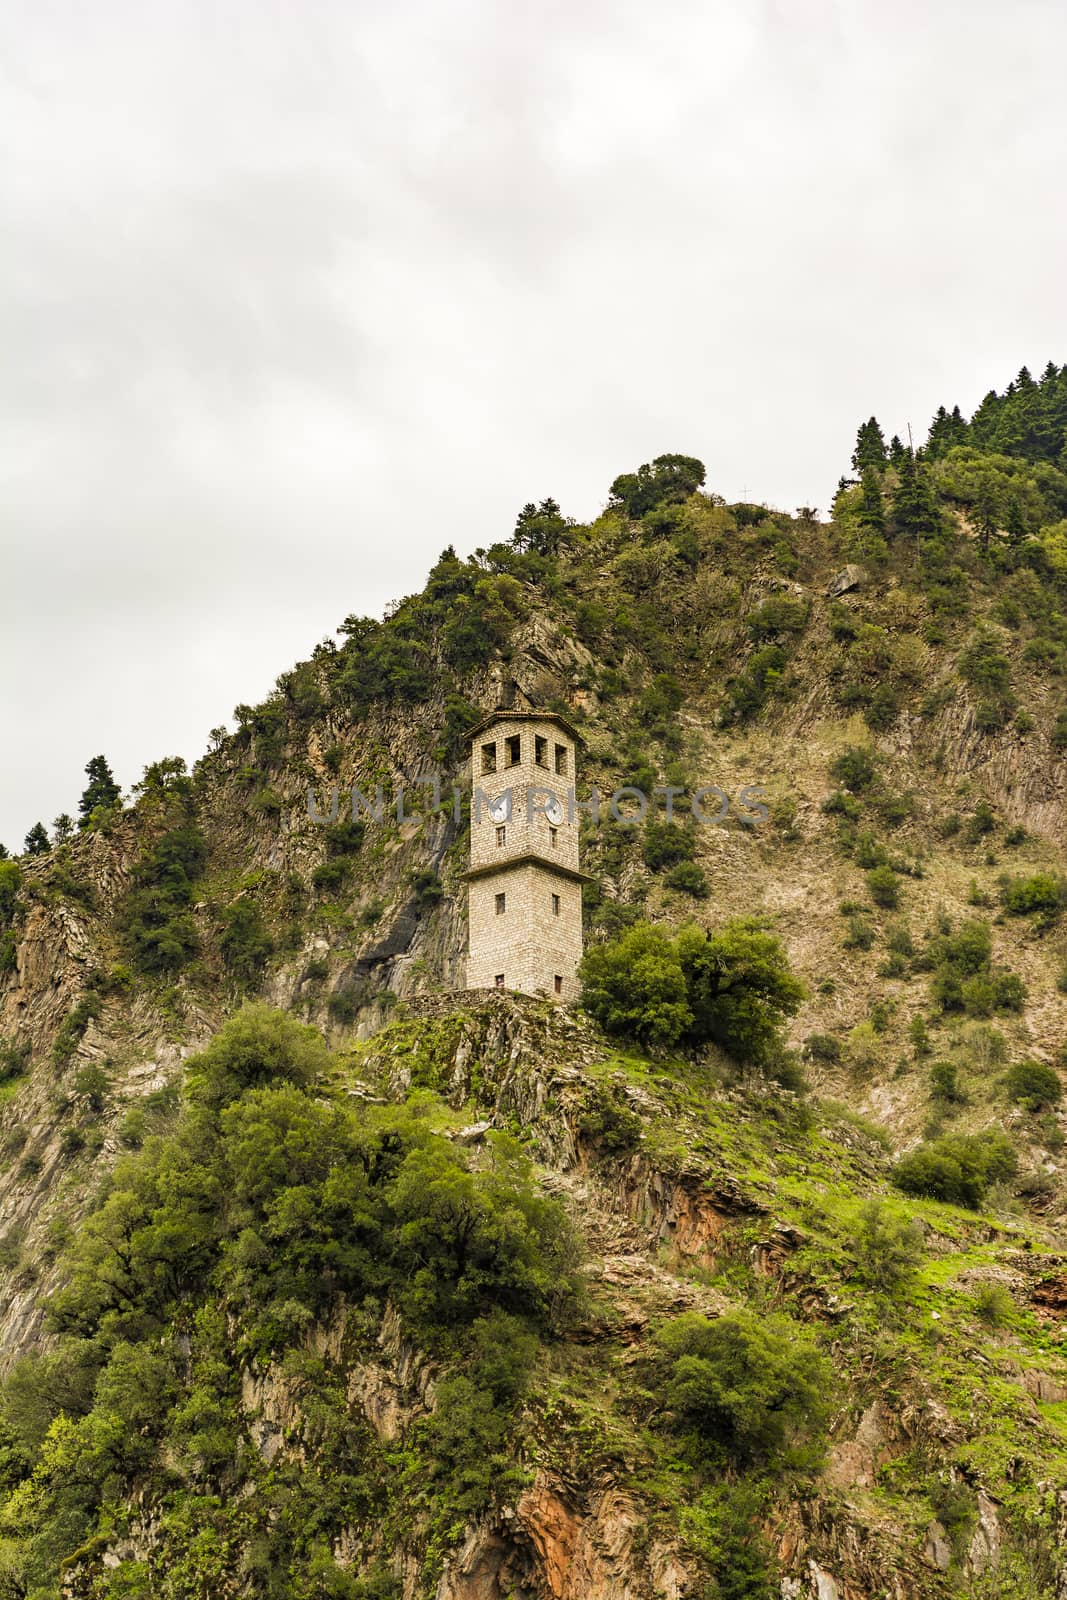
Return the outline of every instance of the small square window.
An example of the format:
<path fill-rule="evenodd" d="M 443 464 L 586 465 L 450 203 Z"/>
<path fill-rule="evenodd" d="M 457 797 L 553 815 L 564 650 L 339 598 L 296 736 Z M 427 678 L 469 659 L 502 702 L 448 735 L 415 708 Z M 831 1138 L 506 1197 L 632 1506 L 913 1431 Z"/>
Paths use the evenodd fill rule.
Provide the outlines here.
<path fill-rule="evenodd" d="M 548 743 L 547 738 L 539 735 L 535 735 L 535 763 L 544 768 L 548 769 Z"/>
<path fill-rule="evenodd" d="M 556 743 L 554 752 L 555 760 L 555 772 L 561 775 L 565 775 L 567 771 L 567 747 Z"/>
<path fill-rule="evenodd" d="M 561 911 L 561 902 L 559 894 L 552 894 L 552 911 L 554 916 L 559 916 Z"/>
<path fill-rule="evenodd" d="M 506 826 L 501 825 L 496 827 L 496 846 L 504 846 L 506 842 Z"/>
<path fill-rule="evenodd" d="M 561 975 L 555 975 L 554 980 L 554 992 L 561 995 L 563 987 L 563 980 Z"/>
<path fill-rule="evenodd" d="M 550 840 L 550 845 L 554 848 L 558 848 L 558 828 L 554 826 L 550 826 L 549 830 Z"/>
<path fill-rule="evenodd" d="M 495 976 L 494 983 L 495 988 L 503 989 L 505 985 L 505 974 L 499 974 Z"/>
<path fill-rule="evenodd" d="M 504 915 L 506 906 L 506 897 L 505 893 L 497 893 L 495 896 L 495 911 L 496 915 Z"/>
<path fill-rule="evenodd" d="M 519 764 L 521 760 L 521 735 L 515 735 L 506 739 L 507 765 L 511 766 Z"/>
<path fill-rule="evenodd" d="M 495 772 L 497 768 L 497 748 L 495 742 L 483 744 L 481 748 L 482 765 L 481 770 L 483 774 Z"/>

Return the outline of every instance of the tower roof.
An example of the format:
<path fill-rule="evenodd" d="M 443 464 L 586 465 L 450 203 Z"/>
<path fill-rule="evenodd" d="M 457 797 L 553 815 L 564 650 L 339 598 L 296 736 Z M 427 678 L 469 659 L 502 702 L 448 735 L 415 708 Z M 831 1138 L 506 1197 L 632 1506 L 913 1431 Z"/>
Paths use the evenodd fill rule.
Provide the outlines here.
<path fill-rule="evenodd" d="M 578 744 L 584 744 L 584 738 L 577 729 L 568 719 L 556 712 L 549 710 L 522 710 L 497 707 L 467 731 L 465 737 L 472 739 L 499 721 L 523 722 L 548 721 L 554 723 L 562 729 Z"/>

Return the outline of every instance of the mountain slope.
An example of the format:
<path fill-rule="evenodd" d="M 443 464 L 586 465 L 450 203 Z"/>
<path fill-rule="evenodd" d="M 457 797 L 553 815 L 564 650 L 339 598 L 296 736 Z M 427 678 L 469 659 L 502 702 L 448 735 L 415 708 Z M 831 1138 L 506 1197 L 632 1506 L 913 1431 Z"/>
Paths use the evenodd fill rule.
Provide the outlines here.
<path fill-rule="evenodd" d="M 94 1352 L 68 1357 L 69 1402 L 43 1445 L 39 1379 L 20 1368 L 9 1400 L 2 1571 L 10 1593 L 54 1594 L 54 1565 L 92 1537 L 63 1580 L 70 1594 L 766 1594 L 1056 1594 L 1063 1436 L 1061 1117 L 1052 1090 L 1065 1053 L 1063 890 L 1067 487 L 1044 431 L 985 437 L 987 407 L 957 440 L 939 423 L 917 459 L 865 425 L 830 524 L 715 500 L 697 463 L 673 456 L 617 480 L 607 512 L 588 528 L 566 522 L 551 500 L 523 510 L 513 539 L 465 562 L 446 551 L 425 588 L 381 624 L 352 616 L 258 708 L 242 707 L 191 776 L 173 761 L 148 768 L 135 806 L 101 808 L 68 846 L 0 865 L 0 1039 L 4 1045 L 3 1348 L 8 1359 L 60 1337 L 62 1291 L 87 1244 L 77 1225 L 116 1159 L 142 1174 L 190 1138 L 184 1067 L 250 995 L 322 1030 L 331 1046 L 263 1146 L 329 1103 L 354 1150 L 414 1096 L 401 1139 L 413 1159 L 425 1136 L 456 1183 L 486 1183 L 504 1160 L 491 1129 L 517 1134 L 536 1163 L 520 1191 L 559 1199 L 585 1262 L 572 1306 L 513 1305 L 511 1375 L 492 1377 L 475 1329 L 503 1293 L 445 1317 L 408 1304 L 388 1185 L 367 1279 L 297 1286 L 290 1321 L 260 1326 L 269 1273 L 223 1230 L 181 1289 L 182 1314 L 159 1345 L 163 1388 L 140 1451 L 107 1464 L 107 1416 L 133 1424 L 115 1345 L 157 1350 L 159 1305 L 131 1339 L 96 1307 L 66 1329 Z M 566 712 L 586 736 L 582 785 L 679 789 L 673 824 L 659 796 L 645 824 L 583 826 L 589 941 L 652 923 L 768 918 L 807 990 L 786 1037 L 814 1094 L 806 1100 L 713 1051 L 653 1060 L 535 1002 L 457 996 L 462 977 L 466 827 L 462 732 L 482 710 L 516 695 Z M 831 1400 L 791 1419 L 792 1443 L 747 1445 L 722 1410 L 696 1410 L 671 1361 L 710 1362 L 702 1317 L 726 1330 L 752 1311 L 786 1319 L 761 1358 L 772 1367 L 794 1349 L 834 1375 Z M 1017 1171 L 972 1210 L 902 1196 L 889 1180 L 901 1152 L 1005 1128 Z M 382 815 L 320 823 L 332 785 L 383 797 Z M 74 1464 L 69 1428 L 89 1439 L 88 1504 L 62 1501 Z M 730 799 L 719 825 L 696 821 L 685 797 L 714 784 Z M 456 1417 L 500 1468 L 488 1483 L 447 1430 Z M 208 1402 L 226 1416 L 210 1449 L 184 1413 Z M 438 815 L 395 815 L 397 790 L 422 809 L 435 773 L 445 796 Z M 204 1165 L 223 1194 L 238 1182 L 224 1133 L 218 1155 Z M 1035 1066 L 1047 1074 L 1036 1102 L 1010 1073 Z M 196 1363 L 226 1375 L 206 1395 Z M 303 1201 L 329 1232 L 319 1190 Z"/>

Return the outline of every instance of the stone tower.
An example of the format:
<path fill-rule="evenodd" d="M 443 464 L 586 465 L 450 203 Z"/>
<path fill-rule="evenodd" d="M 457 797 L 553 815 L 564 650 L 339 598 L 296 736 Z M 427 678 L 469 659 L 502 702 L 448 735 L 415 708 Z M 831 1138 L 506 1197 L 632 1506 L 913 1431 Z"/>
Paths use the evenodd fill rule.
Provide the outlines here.
<path fill-rule="evenodd" d="M 586 880 L 579 870 L 578 817 L 572 804 L 579 734 L 564 718 L 547 711 L 497 709 L 471 730 L 472 773 L 469 914 L 468 990 L 497 987 L 569 1001 L 578 998 L 577 968 L 582 954 L 582 884 Z"/>

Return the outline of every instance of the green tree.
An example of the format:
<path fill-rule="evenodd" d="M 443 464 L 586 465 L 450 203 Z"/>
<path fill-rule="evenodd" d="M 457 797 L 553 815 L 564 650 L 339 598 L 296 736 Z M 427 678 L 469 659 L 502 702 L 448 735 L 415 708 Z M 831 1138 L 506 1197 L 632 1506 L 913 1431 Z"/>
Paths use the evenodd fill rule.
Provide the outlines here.
<path fill-rule="evenodd" d="M 877 419 L 873 416 L 860 426 L 851 459 L 853 470 L 861 474 L 872 468 L 877 474 L 885 469 L 887 462 L 887 452 L 883 433 Z"/>
<path fill-rule="evenodd" d="M 874 1199 L 865 1203 L 861 1210 L 856 1235 L 855 1252 L 858 1274 L 869 1286 L 892 1296 L 912 1277 L 924 1255 L 924 1238 L 921 1224 L 914 1220 L 895 1216 L 885 1202 Z"/>
<path fill-rule="evenodd" d="M 512 542 L 517 550 L 547 557 L 557 556 L 567 536 L 568 524 L 554 499 L 548 497 L 538 505 L 527 503 L 518 514 Z"/>
<path fill-rule="evenodd" d="M 675 454 L 667 454 L 655 458 L 651 464 L 645 463 L 634 473 L 619 475 L 611 485 L 609 507 L 622 509 L 629 518 L 636 520 L 656 506 L 682 503 L 704 484 L 706 475 L 704 464 L 696 458 Z"/>
<path fill-rule="evenodd" d="M 1035 1112 L 1058 1104 L 1062 1097 L 1062 1086 L 1057 1072 L 1046 1064 L 1031 1060 L 1014 1064 L 1005 1075 L 1004 1084 L 1009 1098 L 1031 1112 Z"/>
<path fill-rule="evenodd" d="M 186 1075 L 187 1095 L 195 1103 L 217 1109 L 235 1099 L 248 1090 L 281 1081 L 306 1088 L 320 1079 L 330 1059 L 324 1042 L 318 1031 L 266 1006 L 249 1004 L 243 1007 L 217 1034 L 208 1047 L 189 1062 Z"/>
<path fill-rule="evenodd" d="M 918 462 L 913 452 L 908 450 L 898 466 L 899 479 L 891 501 L 891 518 L 893 531 L 899 538 L 913 540 L 918 546 L 941 531 L 941 519 L 926 467 Z"/>
<path fill-rule="evenodd" d="M 27 834 L 24 842 L 25 852 L 30 855 L 37 856 L 48 852 L 50 848 L 49 838 L 43 824 L 38 821 L 31 828 Z"/>
<path fill-rule="evenodd" d="M 804 985 L 791 971 L 783 944 L 755 919 L 734 919 L 713 935 L 694 925 L 681 929 L 675 942 L 692 1019 L 686 1032 L 695 1043 L 712 1041 L 738 1062 L 764 1067 L 773 1065 L 781 1054 L 783 1021 L 796 1013 L 805 995 Z"/>
<path fill-rule="evenodd" d="M 223 911 L 223 926 L 220 943 L 223 958 L 228 968 L 240 982 L 251 983 L 258 977 L 274 948 L 272 939 L 257 903 L 247 895 L 243 895 Z"/>
<path fill-rule="evenodd" d="M 664 1392 L 667 1404 L 682 1420 L 695 1428 L 702 1446 L 715 1445 L 743 1463 L 773 1462 L 784 1455 L 795 1439 L 817 1437 L 829 1413 L 830 1369 L 808 1335 L 787 1317 L 738 1310 L 711 1320 L 696 1312 L 685 1312 L 660 1330 L 657 1341 L 667 1356 L 668 1368 Z"/>
<path fill-rule="evenodd" d="M 880 534 L 885 532 L 885 512 L 880 479 L 878 471 L 873 466 L 865 466 L 861 479 L 861 497 L 856 519 L 864 527 Z"/>
<path fill-rule="evenodd" d="M 53 842 L 57 845 L 62 845 L 68 843 L 74 835 L 75 827 L 74 821 L 67 813 L 61 813 L 53 821 Z"/>
<path fill-rule="evenodd" d="M 85 772 L 89 782 L 79 801 L 79 826 L 84 828 L 88 825 L 94 811 L 101 809 L 109 809 L 117 804 L 121 795 L 121 789 L 115 780 L 105 756 L 101 754 L 93 757 L 86 765 Z"/>
<path fill-rule="evenodd" d="M 580 966 L 583 1006 L 610 1033 L 627 1035 L 648 1046 L 659 1047 L 675 1044 L 694 1021 L 686 996 L 686 982 L 676 948 L 662 930 L 641 922 L 621 935 L 620 939 L 588 949 Z"/>

